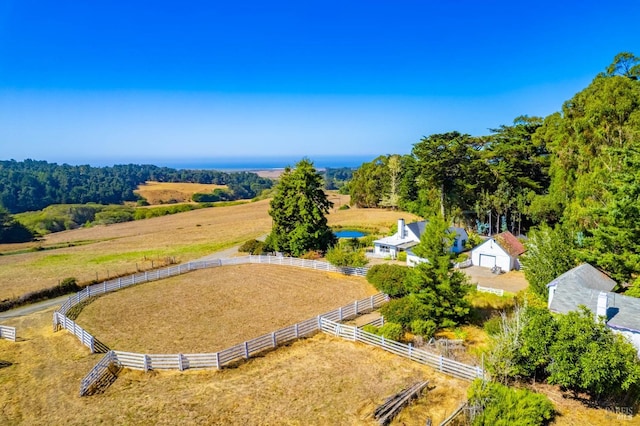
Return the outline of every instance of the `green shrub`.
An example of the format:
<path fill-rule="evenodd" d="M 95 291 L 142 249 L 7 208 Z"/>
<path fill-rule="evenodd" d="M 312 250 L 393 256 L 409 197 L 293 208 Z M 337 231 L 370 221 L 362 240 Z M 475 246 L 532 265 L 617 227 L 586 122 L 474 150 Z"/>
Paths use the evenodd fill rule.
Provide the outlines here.
<path fill-rule="evenodd" d="M 406 262 L 407 258 L 407 253 L 404 251 L 400 251 L 397 256 L 397 260 L 402 262 Z"/>
<path fill-rule="evenodd" d="M 404 333 L 402 325 L 395 323 L 391 322 L 387 322 L 378 329 L 378 334 L 383 337 L 391 340 L 398 341 L 402 340 Z"/>
<path fill-rule="evenodd" d="M 502 317 L 500 316 L 494 316 L 485 322 L 483 327 L 485 331 L 486 331 L 488 335 L 493 336 L 497 335 L 501 331 L 502 327 Z"/>
<path fill-rule="evenodd" d="M 322 258 L 322 253 L 316 250 L 310 250 L 300 256 L 301 259 L 312 260 L 317 260 L 321 258 Z"/>
<path fill-rule="evenodd" d="M 427 317 L 424 306 L 414 295 L 410 295 L 397 299 L 393 299 L 388 303 L 382 306 L 380 310 L 381 314 L 390 322 L 400 324 L 409 330 L 412 320 L 421 319 Z"/>
<path fill-rule="evenodd" d="M 434 334 L 437 328 L 436 323 L 432 320 L 416 319 L 410 322 L 410 326 L 411 332 L 417 335 L 423 336 L 426 339 L 430 339 Z"/>
<path fill-rule="evenodd" d="M 345 204 L 341 206 L 337 209 L 340 210 L 346 210 L 350 209 L 350 206 L 346 204 Z"/>
<path fill-rule="evenodd" d="M 60 284 L 60 286 L 63 290 L 66 294 L 66 292 L 70 292 L 79 291 L 79 287 L 77 281 L 77 279 L 73 277 L 70 277 L 63 279 Z"/>
<path fill-rule="evenodd" d="M 339 267 L 362 267 L 369 263 L 363 249 L 352 249 L 348 247 L 343 248 L 338 246 L 334 246 L 327 251 L 326 258 L 332 265 Z"/>
<path fill-rule="evenodd" d="M 555 412 L 553 405 L 546 396 L 523 389 L 513 389 L 495 382 L 484 382 L 480 379 L 475 379 L 468 391 L 469 404 L 483 407 L 482 412 L 474 418 L 473 425 L 486 425 L 497 426 L 516 425 L 529 426 L 546 425 L 553 419 Z"/>
<path fill-rule="evenodd" d="M 379 264 L 370 268 L 366 276 L 368 282 L 370 283 L 380 291 L 385 293 L 392 297 L 403 297 L 408 293 L 405 287 L 404 282 L 406 278 L 408 270 L 406 266 L 387 264 Z"/>
<path fill-rule="evenodd" d="M 255 255 L 261 255 L 264 251 L 264 246 L 265 246 L 264 242 L 253 239 L 247 241 L 238 248 L 238 251 L 248 253 Z"/>
<path fill-rule="evenodd" d="M 374 334 L 378 335 L 379 333 L 379 327 L 369 324 L 368 324 L 362 327 L 362 329 L 363 331 Z"/>

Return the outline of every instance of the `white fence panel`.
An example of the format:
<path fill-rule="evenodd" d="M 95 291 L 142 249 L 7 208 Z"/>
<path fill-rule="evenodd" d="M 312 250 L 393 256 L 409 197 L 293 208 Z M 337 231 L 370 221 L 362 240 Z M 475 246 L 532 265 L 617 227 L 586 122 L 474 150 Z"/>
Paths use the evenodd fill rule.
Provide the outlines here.
<path fill-rule="evenodd" d="M 437 369 L 441 372 L 452 376 L 467 380 L 472 380 L 477 377 L 484 378 L 484 371 L 479 367 L 469 365 L 452 360 L 444 357 L 431 354 L 425 351 L 413 348 L 411 345 L 407 345 L 372 334 L 347 325 L 336 323 L 325 318 L 322 318 L 321 330 L 324 332 L 350 340 L 358 341 L 382 348 L 387 351 L 430 366 Z"/>
<path fill-rule="evenodd" d="M 16 331 L 15 327 L 3 326 L 0 325 L 0 338 L 16 342 Z"/>
<path fill-rule="evenodd" d="M 477 291 L 481 292 L 485 292 L 495 294 L 499 296 L 503 296 L 504 294 L 504 290 L 502 289 L 497 289 L 488 287 L 484 287 L 479 285 L 477 285 Z"/>

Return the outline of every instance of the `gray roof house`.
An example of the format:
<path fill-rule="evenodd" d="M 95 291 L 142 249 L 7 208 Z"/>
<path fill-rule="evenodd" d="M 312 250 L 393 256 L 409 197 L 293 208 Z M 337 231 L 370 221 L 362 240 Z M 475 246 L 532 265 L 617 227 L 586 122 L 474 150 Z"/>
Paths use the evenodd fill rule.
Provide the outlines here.
<path fill-rule="evenodd" d="M 586 262 L 559 276 L 547 285 L 549 294 L 548 305 L 551 312 L 564 313 L 577 310 L 580 305 L 584 305 L 596 315 L 606 317 L 606 324 L 614 331 L 624 335 L 633 343 L 640 353 L 640 299 L 611 292 L 617 284 L 605 274 Z"/>
<path fill-rule="evenodd" d="M 427 222 L 422 221 L 406 224 L 404 219 L 399 219 L 396 234 L 373 241 L 374 247 L 374 256 L 383 257 L 388 256 L 395 259 L 400 251 L 407 251 L 420 243 L 420 238 L 425 230 Z M 454 234 L 454 239 L 451 251 L 457 253 L 463 251 L 468 237 L 467 233 L 463 228 L 453 227 L 449 227 L 448 231 Z"/>

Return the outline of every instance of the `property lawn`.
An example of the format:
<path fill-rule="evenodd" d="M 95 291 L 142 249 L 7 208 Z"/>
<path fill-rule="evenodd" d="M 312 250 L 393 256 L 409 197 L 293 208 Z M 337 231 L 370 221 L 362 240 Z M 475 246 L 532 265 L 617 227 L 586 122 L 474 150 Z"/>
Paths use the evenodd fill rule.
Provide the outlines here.
<path fill-rule="evenodd" d="M 236 265 L 196 271 L 164 280 L 143 284 L 105 295 L 83 309 L 77 323 L 113 349 L 143 353 L 208 353 L 215 352 L 307 319 L 377 293 L 374 287 L 367 283 L 366 279 L 293 267 L 269 265 Z"/>

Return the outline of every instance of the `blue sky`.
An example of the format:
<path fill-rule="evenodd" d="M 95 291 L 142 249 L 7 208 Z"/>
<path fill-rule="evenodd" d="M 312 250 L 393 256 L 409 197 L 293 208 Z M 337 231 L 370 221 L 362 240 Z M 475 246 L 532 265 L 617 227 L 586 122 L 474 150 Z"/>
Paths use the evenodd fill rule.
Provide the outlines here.
<path fill-rule="evenodd" d="M 375 156 L 388 153 L 406 153 L 425 135 L 453 130 L 480 136 L 522 114 L 545 116 L 560 109 L 563 102 L 585 87 L 622 50 L 640 55 L 639 2 L 531 2 L 521 5 L 511 1 L 270 1 L 96 2 L 0 0 L 0 159 L 34 158 L 57 162 L 103 164 L 138 162 L 165 164 L 195 160 L 205 162 L 230 157 Z"/>

